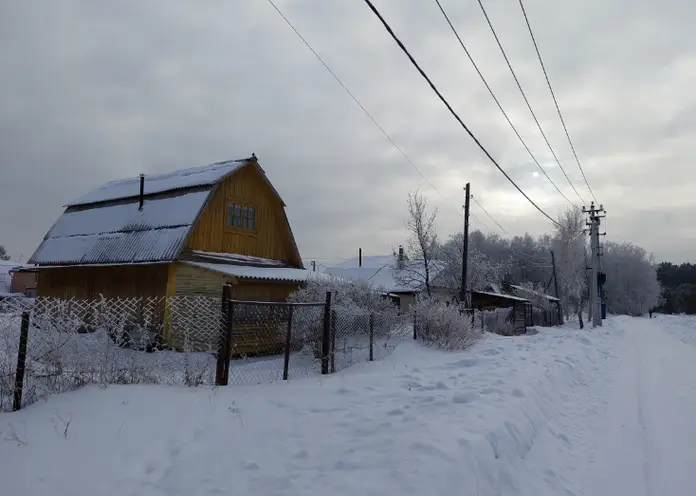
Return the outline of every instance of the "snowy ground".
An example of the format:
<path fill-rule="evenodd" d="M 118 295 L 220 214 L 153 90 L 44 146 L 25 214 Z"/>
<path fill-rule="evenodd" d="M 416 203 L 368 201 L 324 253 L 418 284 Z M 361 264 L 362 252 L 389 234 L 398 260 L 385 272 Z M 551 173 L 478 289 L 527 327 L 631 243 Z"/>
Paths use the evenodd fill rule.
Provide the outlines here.
<path fill-rule="evenodd" d="M 615 318 L 602 329 L 550 329 L 535 335 L 506 338 L 492 335 L 469 352 L 441 353 L 408 341 L 383 361 L 353 367 L 337 375 L 256 386 L 239 386 L 215 389 L 148 386 L 91 387 L 50 398 L 16 413 L 0 414 L 0 478 L 3 495 L 210 495 L 214 494 L 453 495 L 691 495 L 696 489 L 696 320 L 678 317 L 652 319 Z"/>

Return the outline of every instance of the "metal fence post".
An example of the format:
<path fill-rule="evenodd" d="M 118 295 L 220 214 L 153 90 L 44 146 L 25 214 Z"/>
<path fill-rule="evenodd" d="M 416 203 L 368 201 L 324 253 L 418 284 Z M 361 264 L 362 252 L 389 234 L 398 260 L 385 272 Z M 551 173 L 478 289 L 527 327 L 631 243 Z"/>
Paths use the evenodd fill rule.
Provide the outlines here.
<path fill-rule="evenodd" d="M 28 340 L 29 324 L 29 312 L 23 312 L 22 314 L 20 340 L 17 358 L 17 362 L 15 382 L 13 402 L 13 411 L 17 411 L 21 409 L 25 370 L 26 357 Z"/>
<path fill-rule="evenodd" d="M 324 307 L 324 317 L 322 337 L 322 351 L 321 374 L 325 375 L 329 373 L 329 361 L 331 338 L 331 299 L 332 297 L 331 292 L 327 292 Z"/>
<path fill-rule="evenodd" d="M 290 305 L 288 311 L 288 321 L 285 344 L 284 357 L 283 380 L 288 380 L 289 368 L 290 352 L 292 333 L 292 323 L 293 319 L 294 309 L 293 305 Z"/>
<path fill-rule="evenodd" d="M 228 377 L 230 353 L 230 344 L 229 337 L 231 333 L 232 317 L 233 319 L 231 302 L 232 296 L 232 286 L 228 284 L 223 285 L 221 308 L 221 318 L 218 341 L 215 385 L 228 385 Z"/>
<path fill-rule="evenodd" d="M 337 317 L 336 310 L 332 309 L 331 314 L 331 338 L 330 361 L 330 372 L 335 374 L 336 368 L 335 362 L 336 350 L 336 339 Z"/>
<path fill-rule="evenodd" d="M 369 318 L 369 361 L 374 361 L 374 313 L 370 313 Z"/>

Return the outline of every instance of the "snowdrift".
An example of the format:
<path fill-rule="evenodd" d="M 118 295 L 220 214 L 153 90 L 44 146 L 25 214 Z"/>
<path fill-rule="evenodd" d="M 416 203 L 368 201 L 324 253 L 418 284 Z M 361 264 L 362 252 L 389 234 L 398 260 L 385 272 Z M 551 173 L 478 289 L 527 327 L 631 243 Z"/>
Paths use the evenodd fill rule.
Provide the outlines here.
<path fill-rule="evenodd" d="M 266 385 L 219 388 L 185 388 L 138 385 L 134 386 L 90 387 L 41 401 L 19 412 L 1 415 L 0 472 L 6 494 L 20 495 L 50 494 L 75 496 L 101 494 L 183 495 L 200 494 L 368 495 L 403 494 L 425 495 L 562 494 L 574 493 L 583 475 L 580 459 L 588 459 L 584 430 L 593 428 L 574 418 L 573 411 L 602 407 L 592 393 L 603 374 L 610 375 L 615 344 L 622 331 L 609 326 L 589 332 L 565 329 L 542 329 L 538 334 L 511 338 L 489 335 L 468 352 L 440 352 L 409 341 L 384 360 L 351 368 L 335 375 Z"/>

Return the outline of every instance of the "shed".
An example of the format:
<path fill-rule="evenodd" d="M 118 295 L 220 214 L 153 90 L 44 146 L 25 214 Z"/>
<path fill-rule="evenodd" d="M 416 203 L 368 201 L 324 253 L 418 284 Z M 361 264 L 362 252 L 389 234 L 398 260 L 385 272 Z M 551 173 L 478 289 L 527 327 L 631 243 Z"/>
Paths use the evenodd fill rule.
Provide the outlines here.
<path fill-rule="evenodd" d="M 482 291 L 471 291 L 471 297 L 472 307 L 476 310 L 490 310 L 500 308 L 511 308 L 514 324 L 514 332 L 517 334 L 525 333 L 528 325 L 531 325 L 531 301 L 527 299 L 515 296 L 505 294 Z"/>

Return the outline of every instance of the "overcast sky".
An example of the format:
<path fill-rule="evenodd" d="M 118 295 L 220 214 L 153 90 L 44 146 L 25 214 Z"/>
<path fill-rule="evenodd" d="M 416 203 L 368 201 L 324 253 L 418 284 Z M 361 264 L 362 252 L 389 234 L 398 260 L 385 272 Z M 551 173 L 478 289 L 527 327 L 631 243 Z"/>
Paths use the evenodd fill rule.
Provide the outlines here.
<path fill-rule="evenodd" d="M 107 180 L 256 155 L 288 205 L 288 214 L 303 258 L 320 260 L 353 256 L 361 246 L 367 254 L 384 254 L 403 241 L 407 193 L 417 186 L 439 210 L 438 231 L 442 238 L 461 228 L 462 186 L 470 180 L 473 194 L 511 234 L 540 234 L 553 228 L 487 160 L 449 114 L 361 0 L 277 0 L 278 6 L 445 198 L 436 193 L 370 121 L 265 0 L 95 2 L 91 0 L 0 1 L 0 239 L 14 259 L 28 258 L 69 201 Z M 603 0 L 561 1 L 527 0 L 527 10 L 572 138 L 594 193 L 607 210 L 608 239 L 639 243 L 661 259 L 694 261 L 696 200 L 696 39 L 691 32 L 696 6 L 688 0 Z M 450 30 L 433 0 L 377 0 L 373 1 L 471 129 L 531 198 L 553 216 L 568 204 L 540 174 L 498 110 Z M 579 202 L 542 139 L 497 48 L 476 0 L 441 0 L 482 71 L 539 160 L 569 199 Z M 532 104 L 569 177 L 587 201 L 590 197 L 556 114 L 517 0 L 486 0 L 485 5 Z M 492 228 L 497 228 L 474 203 L 471 211 Z"/>

